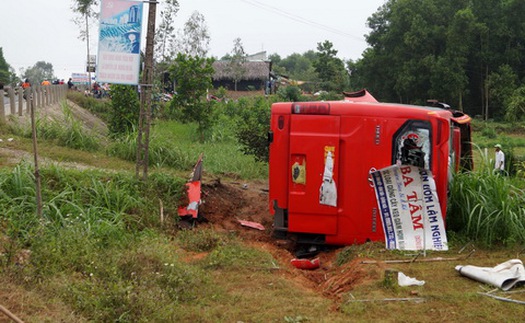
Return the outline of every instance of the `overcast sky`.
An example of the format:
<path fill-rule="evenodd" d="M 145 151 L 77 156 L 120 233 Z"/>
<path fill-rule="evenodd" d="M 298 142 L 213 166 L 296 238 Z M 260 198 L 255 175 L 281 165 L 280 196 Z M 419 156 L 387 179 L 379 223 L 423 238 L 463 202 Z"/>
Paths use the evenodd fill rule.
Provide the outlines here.
<path fill-rule="evenodd" d="M 367 45 L 363 36 L 369 32 L 365 21 L 387 0 L 186 0 L 178 0 L 180 7 L 177 17 L 176 29 L 180 29 L 194 11 L 199 11 L 205 17 L 211 37 L 210 54 L 219 57 L 232 52 L 234 38 L 241 38 L 246 53 L 251 54 L 265 50 L 268 54 L 277 53 L 283 58 L 293 53 L 303 53 L 309 50 L 316 50 L 317 43 L 327 40 L 331 41 L 342 59 L 358 59 Z M 38 60 L 52 63 L 57 78 L 68 79 L 72 73 L 85 73 L 86 63 L 86 43 L 78 39 L 79 30 L 73 21 L 75 15 L 70 8 L 74 0 L 24 0 L 22 1 L 2 1 L 0 8 L 0 43 L 6 60 L 19 75 L 20 68 L 32 67 Z M 97 54 L 98 30 L 94 25 L 90 30 L 92 36 L 90 54 Z M 160 0 L 157 13 L 162 9 L 162 0 Z M 146 15 L 148 8 L 146 4 L 144 10 Z M 144 22 L 144 35 L 147 26 Z M 141 48 L 145 47 L 144 40 Z"/>

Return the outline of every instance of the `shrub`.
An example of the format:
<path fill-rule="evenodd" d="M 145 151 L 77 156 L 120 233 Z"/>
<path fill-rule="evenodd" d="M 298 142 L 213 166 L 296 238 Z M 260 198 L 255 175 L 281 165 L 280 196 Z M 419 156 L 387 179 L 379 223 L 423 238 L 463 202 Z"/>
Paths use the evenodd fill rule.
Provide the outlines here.
<path fill-rule="evenodd" d="M 268 134 L 270 128 L 271 102 L 263 97 L 256 97 L 251 103 L 251 107 L 240 110 L 240 118 L 237 119 L 235 134 L 240 144 L 242 145 L 241 150 L 244 154 L 253 155 L 257 161 L 262 161 L 267 162 L 269 157 Z M 239 104 L 241 104 L 241 100 L 239 100 Z"/>
<path fill-rule="evenodd" d="M 110 90 L 111 96 L 111 111 L 108 129 L 112 135 L 125 134 L 132 132 L 137 127 L 139 118 L 140 108 L 140 103 L 136 87 L 127 85 L 112 85 Z"/>
<path fill-rule="evenodd" d="M 302 96 L 302 92 L 300 88 L 296 86 L 285 86 L 287 87 L 282 87 L 278 89 L 277 94 L 282 100 L 287 101 L 295 102 L 299 101 L 303 101 Z"/>

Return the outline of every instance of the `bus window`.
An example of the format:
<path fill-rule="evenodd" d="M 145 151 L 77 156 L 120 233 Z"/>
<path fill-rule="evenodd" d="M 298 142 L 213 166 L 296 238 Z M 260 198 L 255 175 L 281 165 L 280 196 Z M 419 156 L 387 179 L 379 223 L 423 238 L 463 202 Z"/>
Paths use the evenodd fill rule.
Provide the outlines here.
<path fill-rule="evenodd" d="M 431 165 L 432 150 L 431 143 L 431 125 L 428 121 L 414 120 L 409 120 L 403 124 L 398 131 L 394 134 L 393 141 L 393 150 L 392 163 L 400 165 L 411 165 L 421 167 L 426 169 L 430 169 Z"/>

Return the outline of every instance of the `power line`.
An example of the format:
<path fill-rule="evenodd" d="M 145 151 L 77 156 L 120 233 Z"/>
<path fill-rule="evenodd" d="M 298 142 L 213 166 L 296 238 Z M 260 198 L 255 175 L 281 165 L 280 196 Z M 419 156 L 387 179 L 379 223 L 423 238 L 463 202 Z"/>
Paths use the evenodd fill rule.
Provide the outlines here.
<path fill-rule="evenodd" d="M 297 22 L 324 30 L 338 35 L 355 39 L 363 42 L 366 41 L 362 38 L 329 26 L 325 25 L 319 23 L 299 16 L 280 9 L 263 3 L 259 1 L 255 0 L 239 0 L 241 1 L 264 10 L 283 16 L 289 19 Z"/>

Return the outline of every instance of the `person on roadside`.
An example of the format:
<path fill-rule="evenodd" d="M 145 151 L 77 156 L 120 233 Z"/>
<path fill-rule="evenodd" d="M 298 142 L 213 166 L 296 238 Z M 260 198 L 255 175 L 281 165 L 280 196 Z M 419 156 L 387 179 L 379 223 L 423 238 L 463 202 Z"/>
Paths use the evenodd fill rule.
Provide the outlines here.
<path fill-rule="evenodd" d="M 26 99 L 27 99 L 27 95 L 26 95 L 29 90 L 28 90 L 31 86 L 30 80 L 26 78 L 24 82 L 21 85 L 21 86 L 23 90 L 23 98 Z"/>
<path fill-rule="evenodd" d="M 47 86 L 51 85 L 50 81 L 48 79 L 44 79 L 44 81 L 42 81 L 41 85 L 43 86 Z"/>
<path fill-rule="evenodd" d="M 496 173 L 502 175 L 504 174 L 505 160 L 505 155 L 500 144 L 497 144 L 494 146 L 495 150 L 495 163 L 494 168 Z"/>
<path fill-rule="evenodd" d="M 32 86 L 31 85 L 31 84 L 29 79 L 25 79 L 25 81 L 23 82 L 21 86 L 24 90 Z"/>
<path fill-rule="evenodd" d="M 68 89 L 72 90 L 70 89 L 73 89 L 74 85 L 73 80 L 72 82 L 72 78 L 69 78 L 68 83 L 67 81 Z"/>

